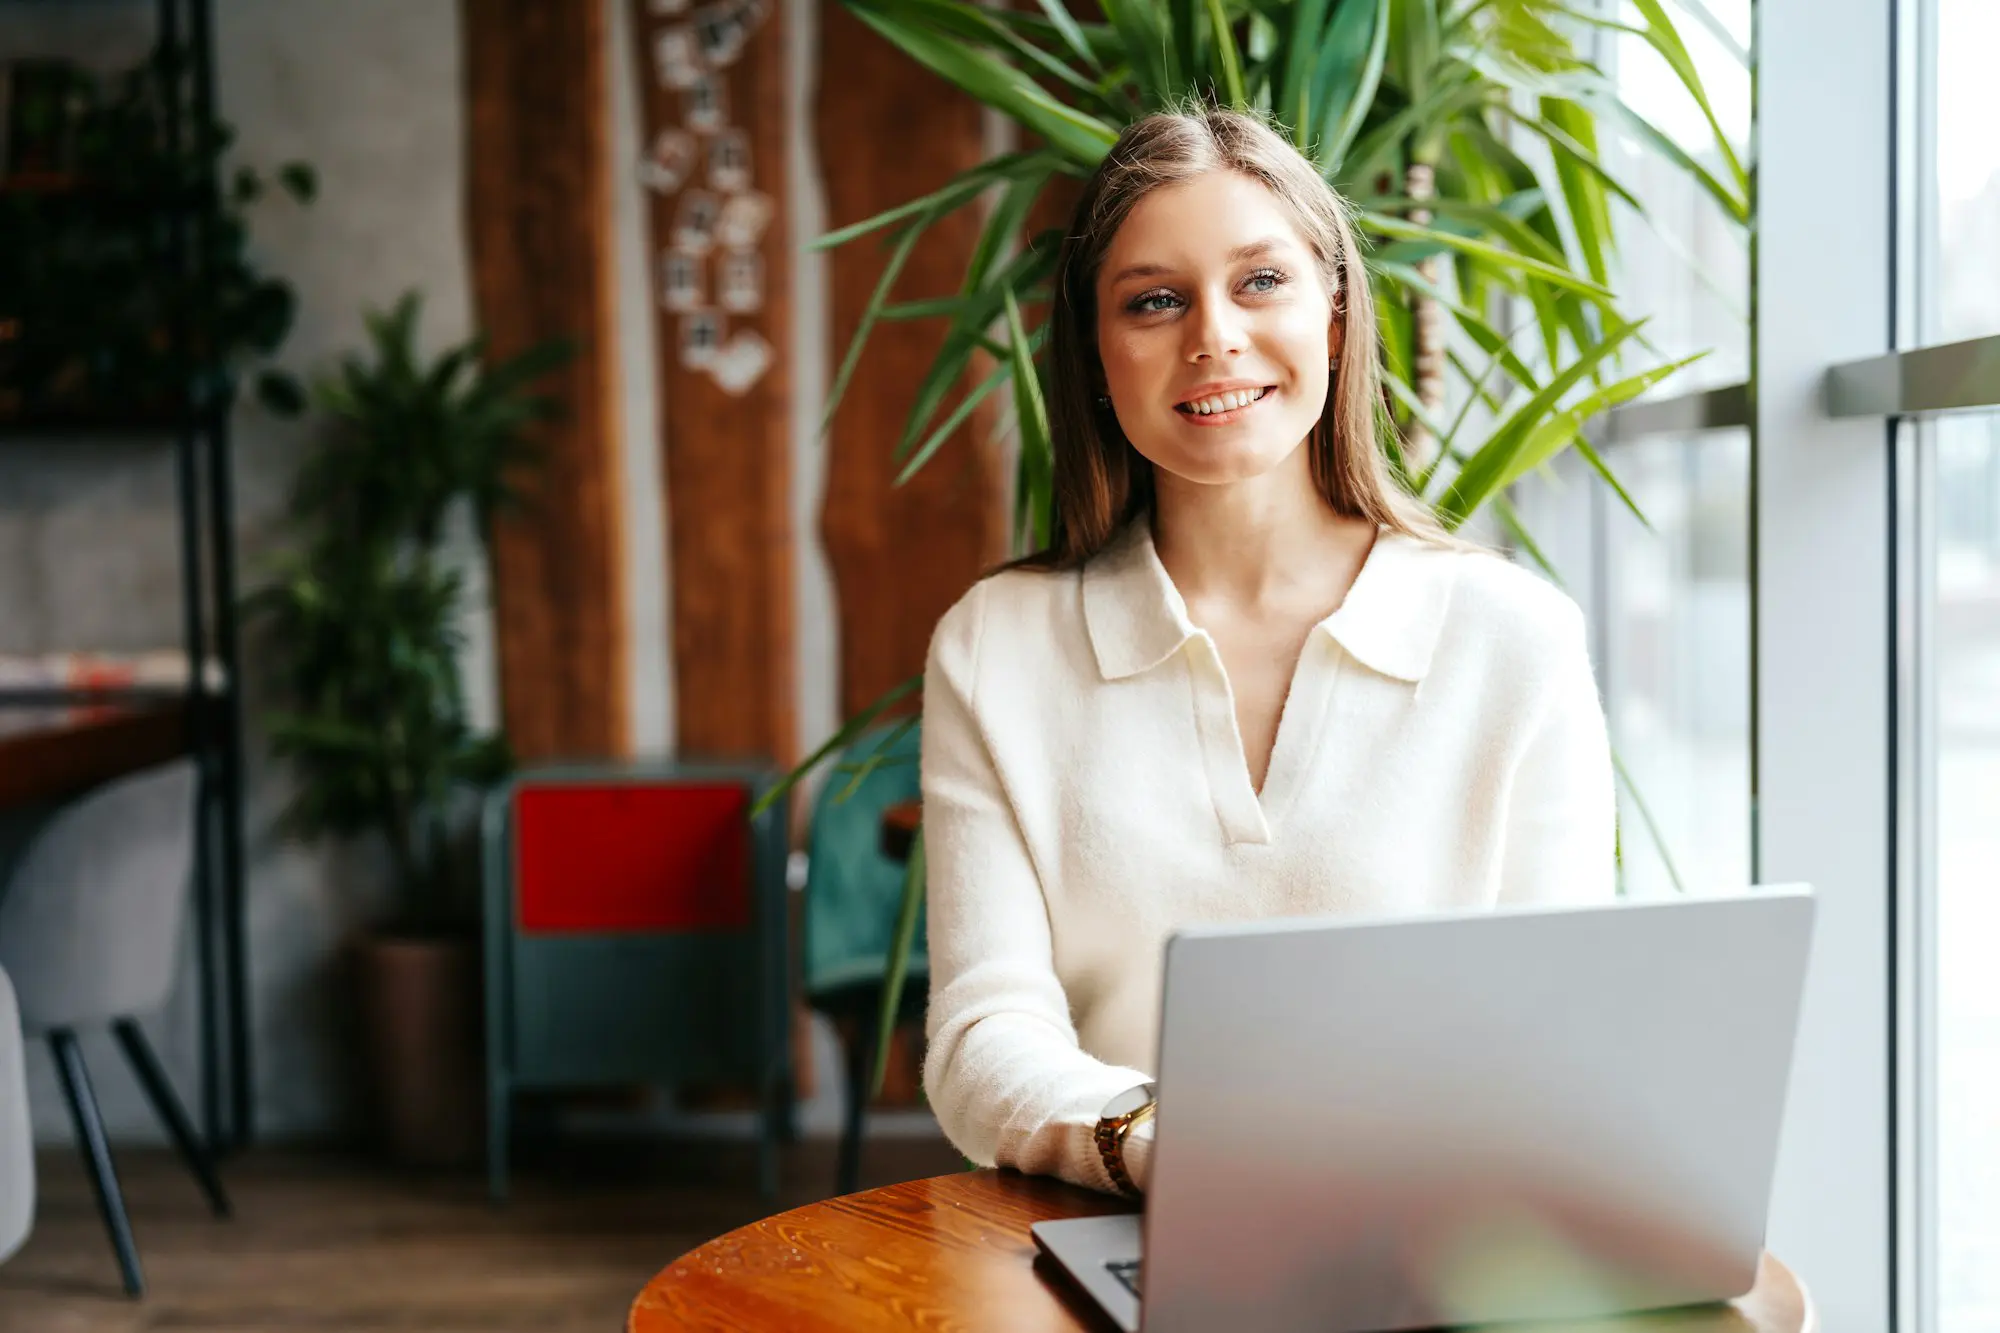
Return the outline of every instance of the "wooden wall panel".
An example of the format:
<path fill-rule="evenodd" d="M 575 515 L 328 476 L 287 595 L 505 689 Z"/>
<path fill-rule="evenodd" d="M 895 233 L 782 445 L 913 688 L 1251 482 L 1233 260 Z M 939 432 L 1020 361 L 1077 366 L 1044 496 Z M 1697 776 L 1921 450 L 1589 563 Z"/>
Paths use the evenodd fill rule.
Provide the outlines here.
<path fill-rule="evenodd" d="M 492 553 L 497 641 L 505 726 L 515 751 L 524 759 L 622 755 L 627 751 L 626 636 L 616 403 L 605 15 L 596 3 L 547 5 L 536 0 L 462 0 L 467 112 L 467 220 L 476 318 L 500 358 L 554 335 L 573 339 L 577 355 L 544 384 L 560 401 L 561 417 L 539 432 L 544 461 L 524 479 L 532 508 L 497 524 Z"/>
<path fill-rule="evenodd" d="M 942 342 L 941 322 L 877 324 L 831 430 L 821 530 L 838 598 L 841 714 L 850 715 L 920 669 L 935 622 L 984 569 L 1007 555 L 1007 492 L 990 409 L 976 414 L 909 483 L 897 489 L 892 454 L 916 390 Z M 824 0 L 821 11 L 820 79 L 814 120 L 830 228 L 845 225 L 930 191 L 984 158 L 981 108 L 877 36 L 835 0 Z M 947 296 L 958 288 L 982 218 L 975 205 L 942 222 L 915 248 L 893 297 Z M 830 353 L 835 366 L 844 355 L 888 256 L 872 237 L 830 252 Z"/>
<path fill-rule="evenodd" d="M 686 755 L 763 757 L 785 765 L 796 758 L 791 523 L 791 260 L 787 219 L 784 15 L 778 0 L 625 0 L 630 9 L 642 119 L 641 179 L 647 187 L 652 271 L 646 278 L 656 313 L 662 449 L 668 513 L 678 747 Z"/>

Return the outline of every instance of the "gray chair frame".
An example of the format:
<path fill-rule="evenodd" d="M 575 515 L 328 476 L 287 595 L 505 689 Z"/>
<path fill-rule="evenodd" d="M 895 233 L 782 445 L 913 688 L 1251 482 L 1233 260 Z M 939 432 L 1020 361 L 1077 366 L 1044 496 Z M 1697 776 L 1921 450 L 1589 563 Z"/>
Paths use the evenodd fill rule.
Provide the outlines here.
<path fill-rule="evenodd" d="M 218 1217 L 228 1217 L 232 1209 L 208 1151 L 134 1016 L 160 1007 L 170 989 L 191 887 L 199 779 L 192 760 L 183 759 L 106 783 L 55 808 L 27 839 L 0 895 L 0 961 L 10 965 L 24 1029 L 46 1037 L 127 1294 L 138 1298 L 146 1291 L 143 1270 L 99 1106 L 77 1036 L 82 1025 L 107 1021 L 148 1100 Z M 165 863 L 176 879 L 164 884 L 135 881 L 128 860 L 134 828 L 167 840 Z M 185 817 L 158 827 L 149 826 L 156 790 L 185 805 Z"/>
<path fill-rule="evenodd" d="M 15 993 L 6 971 L 0 968 L 0 1263 L 15 1254 L 32 1231 L 36 1205 L 36 1181 L 32 1128 L 28 1112 L 25 1070 L 25 1040 Z"/>

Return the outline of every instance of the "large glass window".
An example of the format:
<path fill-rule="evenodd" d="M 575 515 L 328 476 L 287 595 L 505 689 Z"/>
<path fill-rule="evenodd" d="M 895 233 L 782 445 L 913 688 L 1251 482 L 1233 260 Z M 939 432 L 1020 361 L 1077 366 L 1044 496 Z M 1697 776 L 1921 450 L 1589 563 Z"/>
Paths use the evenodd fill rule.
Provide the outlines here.
<path fill-rule="evenodd" d="M 1930 769 L 1922 833 L 1931 853 L 1917 891 L 1930 894 L 1931 1015 L 1935 1120 L 1932 1126 L 1933 1189 L 1926 1210 L 1936 1282 L 1934 1333 L 2000 1333 L 2000 971 L 1992 956 L 2000 934 L 2000 413 L 1934 419 L 1917 425 L 1920 458 L 1930 471 L 1926 523 L 1928 655 L 1918 666 L 1931 730 L 1920 751 Z M 1929 344 L 2000 334 L 2000 84 L 1993 76 L 1992 53 L 2000 47 L 2000 6 L 1989 0 L 1924 0 L 1920 26 L 1934 73 L 1927 126 L 1927 198 L 1920 201 L 1920 337 Z"/>
<path fill-rule="evenodd" d="M 1936 1101 L 1935 1127 L 1938 1333 L 1993 1333 L 2000 1328 L 2000 972 L 1993 954 L 2000 937 L 2000 413 L 1931 423 L 1935 476 L 1934 610 L 1931 635 L 1934 736 L 1934 909 Z M 2000 248 L 2000 226 L 1989 243 Z"/>
<path fill-rule="evenodd" d="M 1705 358 L 1655 388 L 1650 396 L 1669 397 L 1697 388 L 1740 383 L 1749 373 L 1749 232 L 1690 171 L 1642 141 L 1642 131 L 1634 127 L 1613 132 L 1601 146 L 1607 166 L 1637 199 L 1640 208 L 1613 201 L 1622 255 L 1615 287 L 1625 310 L 1651 318 L 1645 335 L 1667 360 L 1705 351 Z M 1637 116 L 1672 141 L 1716 180 L 1730 186 L 1731 174 L 1707 116 L 1663 55 L 1644 38 L 1645 17 L 1630 0 L 1608 5 L 1625 29 L 1604 42 L 1604 57 L 1613 72 L 1622 102 Z M 1669 0 L 1666 8 L 1700 78 L 1716 120 L 1738 161 L 1747 163 L 1751 105 L 1748 49 L 1751 41 L 1751 0 Z"/>
<path fill-rule="evenodd" d="M 1749 436 L 1744 428 L 1682 436 L 1658 435 L 1618 449 L 1617 472 L 1647 520 L 1645 524 L 1615 500 L 1605 506 L 1602 682 L 1613 741 L 1623 772 L 1620 799 L 1621 883 L 1628 896 L 1740 891 L 1750 883 Z"/>
<path fill-rule="evenodd" d="M 1519 497 L 1550 558 L 1591 615 L 1598 673 L 1620 772 L 1620 859 L 1622 891 L 1635 896 L 1740 890 L 1750 881 L 1749 431 L 1739 427 L 1599 442 L 1639 515 L 1573 459 Z M 1715 121 L 1644 33 L 1646 16 L 1631 0 L 1601 0 L 1598 11 L 1623 26 L 1601 31 L 1596 52 L 1632 119 L 1609 118 L 1599 145 L 1605 164 L 1636 201 L 1613 203 L 1620 246 L 1612 284 L 1623 312 L 1646 318 L 1646 363 L 1706 352 L 1704 358 L 1653 389 L 1655 399 L 1746 381 L 1749 368 L 1749 232 L 1741 219 L 1683 162 L 1672 161 L 1649 136 L 1657 131 L 1728 194 L 1737 190 L 1728 154 L 1746 162 L 1750 129 L 1751 0 L 1669 0 L 1665 7 L 1698 75 Z"/>

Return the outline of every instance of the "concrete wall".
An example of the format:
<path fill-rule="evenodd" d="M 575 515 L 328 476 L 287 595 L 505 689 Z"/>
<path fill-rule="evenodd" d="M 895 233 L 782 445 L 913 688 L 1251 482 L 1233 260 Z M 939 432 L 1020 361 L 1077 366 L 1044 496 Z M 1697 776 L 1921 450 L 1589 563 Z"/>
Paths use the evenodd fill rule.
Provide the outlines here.
<path fill-rule="evenodd" d="M 241 160 L 261 167 L 300 157 L 318 168 L 323 193 L 309 209 L 273 199 L 253 222 L 258 256 L 297 288 L 301 314 L 283 363 L 309 373 L 360 341 L 360 312 L 415 286 L 426 295 L 424 334 L 433 345 L 467 335 L 470 323 L 463 229 L 459 49 L 455 6 L 355 0 L 333 7 L 300 0 L 226 0 L 216 8 L 219 110 L 238 129 Z M 173 646 L 182 642 L 171 457 L 165 445 L 70 441 L 0 447 L 0 651 Z M 255 717 L 267 697 L 252 645 L 246 643 L 250 946 L 258 1107 L 262 1125 L 275 1136 L 320 1135 L 344 1121 L 350 1090 L 336 981 L 341 942 L 378 902 L 379 866 L 364 849 L 308 849 L 276 842 L 269 829 L 288 792 L 284 775 L 267 762 Z M 311 429 L 244 407 L 236 423 L 237 512 L 243 585 L 253 586 L 273 545 L 285 539 L 283 515 L 292 476 Z M 0 10 L 0 48 L 11 54 L 89 52 L 111 67 L 135 62 L 151 37 L 149 6 L 31 7 Z M 155 1138 L 158 1132 L 109 1040 L 99 1034 L 84 1043 L 113 1134 L 127 1138 Z M 172 1074 L 192 1102 L 199 1088 L 193 976 L 189 966 L 167 1011 L 147 1024 Z M 31 1103 L 38 1134 L 62 1138 L 68 1129 L 45 1051 L 31 1054 Z M 491 712 L 491 659 L 484 615 L 472 616 L 469 681 L 484 710 Z"/>
<path fill-rule="evenodd" d="M 463 221 L 463 130 L 458 5 L 445 0 L 414 4 L 385 0 L 216 0 L 218 99 L 245 162 L 266 167 L 297 157 L 319 169 L 321 197 L 309 208 L 274 199 L 253 220 L 256 254 L 297 288 L 301 314 L 282 363 L 310 374 L 361 342 L 361 312 L 417 287 L 426 296 L 422 336 L 431 348 L 464 337 L 472 327 Z M 165 444 L 70 440 L 0 445 L 0 653 L 177 646 L 181 640 L 173 475 Z M 369 847 L 302 847 L 278 841 L 270 830 L 290 791 L 285 773 L 268 760 L 256 716 L 269 701 L 252 638 L 245 641 L 249 855 L 249 930 L 259 1133 L 270 1139 L 321 1138 L 352 1126 L 355 1090 L 341 984 L 342 942 L 380 906 L 381 863 Z M 663 479 L 654 439 L 657 408 L 641 190 L 628 164 L 638 159 L 633 62 L 622 47 L 611 52 L 619 303 L 630 599 L 632 735 L 639 753 L 670 752 L 674 729 Z M 823 262 L 806 254 L 796 270 L 796 486 L 800 738 L 810 744 L 834 726 L 836 628 L 817 522 L 823 472 L 815 430 L 828 367 Z M 241 581 L 253 587 L 263 559 L 286 540 L 284 505 L 312 426 L 274 420 L 251 404 L 238 411 L 235 445 Z M 0 53 L 90 55 L 112 69 L 140 59 L 152 32 L 147 7 L 0 8 Z M 793 234 L 802 243 L 823 229 L 809 126 L 815 0 L 787 0 L 794 85 Z M 198 1030 L 190 946 L 173 1002 L 145 1025 L 191 1105 L 198 1095 Z M 84 1045 L 114 1137 L 154 1141 L 160 1134 L 108 1037 L 94 1033 Z M 493 651 L 483 569 L 464 540 L 469 589 L 467 685 L 480 718 L 495 717 Z M 70 1131 L 45 1050 L 30 1052 L 31 1105 L 39 1137 L 63 1140 Z M 815 1043 L 821 1093 L 803 1112 L 809 1132 L 832 1131 L 838 1115 L 830 1038 L 822 1029 Z M 734 1131 L 739 1119 L 666 1117 L 676 1128 Z M 611 4 L 613 43 L 626 41 L 626 4 Z"/>

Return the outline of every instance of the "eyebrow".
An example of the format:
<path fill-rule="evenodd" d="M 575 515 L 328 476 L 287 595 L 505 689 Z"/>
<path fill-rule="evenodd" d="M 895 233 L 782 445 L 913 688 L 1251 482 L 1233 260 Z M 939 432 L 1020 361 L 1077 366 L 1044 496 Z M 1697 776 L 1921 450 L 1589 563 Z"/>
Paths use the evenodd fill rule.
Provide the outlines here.
<path fill-rule="evenodd" d="M 1233 264 L 1264 256 L 1283 247 L 1284 243 L 1278 238 L 1273 237 L 1251 242 L 1233 249 L 1228 256 L 1228 262 Z M 1155 277 L 1172 273 L 1174 269 L 1164 265 L 1147 263 L 1128 266 L 1113 276 L 1110 285 L 1115 286 L 1130 279 Z"/>

